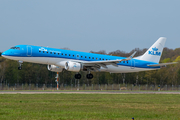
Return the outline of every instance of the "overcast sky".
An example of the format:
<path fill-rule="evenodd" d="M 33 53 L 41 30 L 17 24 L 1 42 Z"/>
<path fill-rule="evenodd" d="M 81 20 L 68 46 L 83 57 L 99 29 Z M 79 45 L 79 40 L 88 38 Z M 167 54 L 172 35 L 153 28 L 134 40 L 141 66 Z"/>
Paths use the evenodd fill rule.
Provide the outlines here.
<path fill-rule="evenodd" d="M 13 46 L 20 44 L 25 44 L 43 46 L 47 46 L 55 48 L 64 48 L 66 47 L 73 50 L 86 52 L 104 50 L 107 52 L 118 50 L 122 50 L 128 52 L 135 48 L 148 48 L 160 37 L 167 37 L 166 47 L 174 49 L 180 47 L 180 0 L 0 0 L 0 51 L 2 52 Z"/>

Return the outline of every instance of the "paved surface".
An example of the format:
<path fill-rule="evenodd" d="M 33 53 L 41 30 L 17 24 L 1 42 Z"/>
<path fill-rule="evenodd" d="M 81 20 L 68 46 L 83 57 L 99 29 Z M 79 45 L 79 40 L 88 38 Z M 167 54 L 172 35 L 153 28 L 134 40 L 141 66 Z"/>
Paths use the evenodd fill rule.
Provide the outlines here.
<path fill-rule="evenodd" d="M 180 94 L 180 92 L 175 92 L 173 91 L 174 92 L 161 91 L 163 92 L 159 91 L 154 92 L 148 91 L 0 91 L 0 94 Z"/>

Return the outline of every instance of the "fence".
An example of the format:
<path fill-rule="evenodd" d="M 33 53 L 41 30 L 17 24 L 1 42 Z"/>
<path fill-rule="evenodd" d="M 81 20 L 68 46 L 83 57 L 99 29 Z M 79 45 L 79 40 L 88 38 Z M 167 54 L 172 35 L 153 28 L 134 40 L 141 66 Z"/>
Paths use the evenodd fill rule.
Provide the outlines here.
<path fill-rule="evenodd" d="M 123 84 L 90 84 L 79 84 L 75 85 L 73 84 L 69 85 L 65 84 L 61 84 L 60 86 L 59 84 L 59 90 L 70 90 L 74 91 L 79 90 L 102 90 L 100 91 L 109 90 L 118 90 L 134 91 L 144 91 L 142 90 L 151 91 L 159 91 L 157 90 L 166 91 L 180 91 L 180 85 L 165 85 L 161 86 L 155 85 L 141 85 Z M 57 84 L 1 84 L 0 82 L 0 90 L 57 90 Z"/>

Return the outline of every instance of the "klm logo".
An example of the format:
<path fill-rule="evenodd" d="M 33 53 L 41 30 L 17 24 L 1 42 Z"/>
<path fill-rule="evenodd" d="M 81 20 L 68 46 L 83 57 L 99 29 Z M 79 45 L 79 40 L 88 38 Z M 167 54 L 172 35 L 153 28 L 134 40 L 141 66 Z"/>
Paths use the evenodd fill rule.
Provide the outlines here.
<path fill-rule="evenodd" d="M 48 50 L 42 47 L 38 50 L 42 51 L 46 51 Z"/>
<path fill-rule="evenodd" d="M 161 52 L 158 52 L 158 48 L 155 47 L 154 49 L 153 47 L 151 52 L 150 50 L 148 54 L 154 55 L 161 56 Z"/>
<path fill-rule="evenodd" d="M 73 67 L 76 68 L 77 67 L 75 63 Z"/>

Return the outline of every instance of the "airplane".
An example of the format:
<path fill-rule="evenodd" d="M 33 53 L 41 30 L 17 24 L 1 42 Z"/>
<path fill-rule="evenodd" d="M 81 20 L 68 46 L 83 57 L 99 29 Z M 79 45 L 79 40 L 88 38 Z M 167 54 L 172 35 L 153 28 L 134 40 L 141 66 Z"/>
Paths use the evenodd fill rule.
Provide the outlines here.
<path fill-rule="evenodd" d="M 127 57 L 121 57 L 117 56 L 105 55 L 91 53 L 83 52 L 68 50 L 60 49 L 45 47 L 29 45 L 17 45 L 2 53 L 2 57 L 13 60 L 17 60 L 19 62 L 19 66 L 18 69 L 20 70 L 23 68 L 21 67 L 23 62 L 27 62 L 43 64 L 47 64 L 47 69 L 53 72 L 61 72 L 64 70 L 76 72 L 75 77 L 75 79 L 80 79 L 81 77 L 80 71 L 87 71 L 87 76 L 86 74 L 87 79 L 92 79 L 93 77 L 92 71 L 97 72 L 123 73 L 137 72 L 144 71 L 160 69 L 161 67 L 165 67 L 166 65 L 175 64 L 175 62 L 171 63 L 159 63 L 163 50 L 166 41 L 166 37 L 160 37 L 142 56 L 134 57 L 134 56 L 136 52 L 134 52 L 131 56 Z"/>

